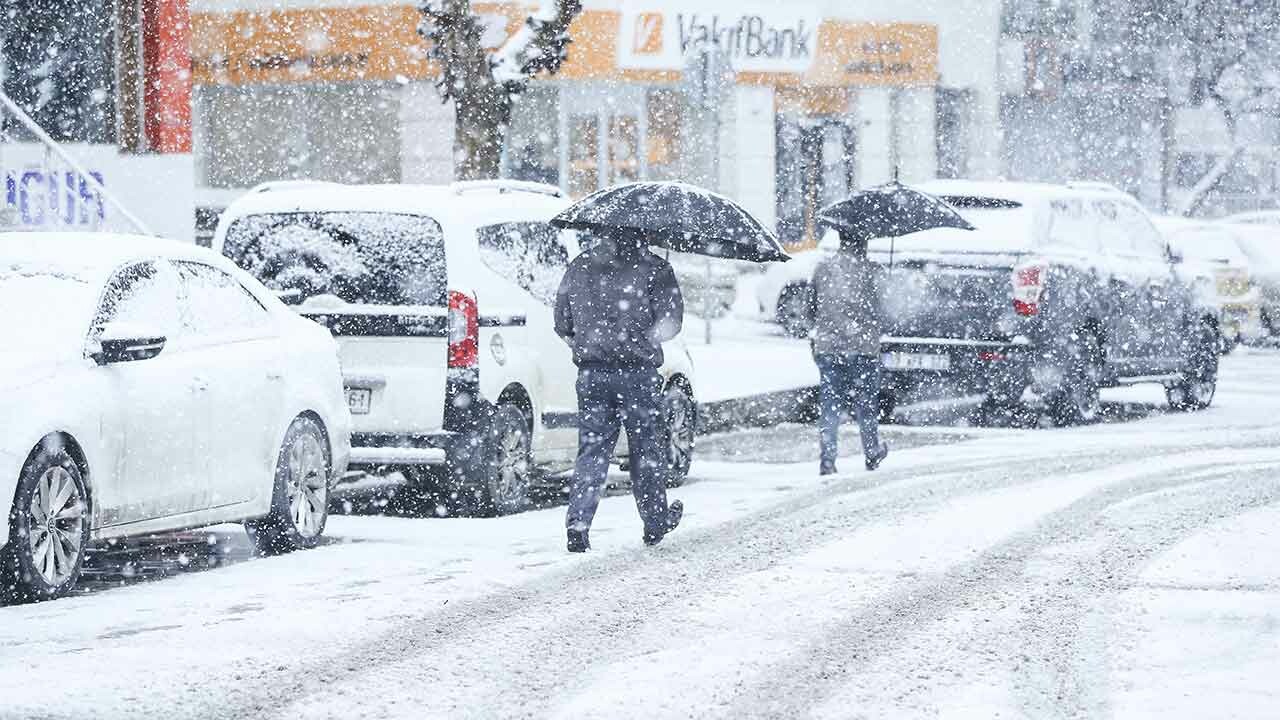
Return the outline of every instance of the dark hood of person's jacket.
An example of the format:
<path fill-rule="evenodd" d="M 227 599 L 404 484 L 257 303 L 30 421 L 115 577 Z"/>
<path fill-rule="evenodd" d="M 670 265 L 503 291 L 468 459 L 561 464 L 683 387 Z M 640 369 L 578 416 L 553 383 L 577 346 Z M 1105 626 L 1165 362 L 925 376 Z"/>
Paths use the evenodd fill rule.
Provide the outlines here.
<path fill-rule="evenodd" d="M 595 244 L 571 263 L 560 284 L 555 307 L 555 330 L 573 348 L 574 360 L 579 367 L 660 368 L 664 360 L 661 344 L 674 338 L 680 332 L 683 316 L 683 300 L 672 266 L 634 238 L 626 237 L 597 238 Z"/>

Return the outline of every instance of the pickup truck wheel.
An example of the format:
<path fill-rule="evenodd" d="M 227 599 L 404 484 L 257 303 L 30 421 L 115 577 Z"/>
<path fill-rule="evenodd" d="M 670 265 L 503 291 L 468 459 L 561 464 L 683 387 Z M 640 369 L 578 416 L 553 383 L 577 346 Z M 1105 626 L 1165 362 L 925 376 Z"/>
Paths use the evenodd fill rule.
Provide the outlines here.
<path fill-rule="evenodd" d="M 667 389 L 663 399 L 665 425 L 664 430 L 667 461 L 667 485 L 674 488 L 683 484 L 690 471 L 696 436 L 696 405 L 688 393 L 678 385 L 673 385 Z"/>
<path fill-rule="evenodd" d="M 524 413 L 515 404 L 501 403 L 496 407 L 490 431 L 493 454 L 489 475 L 480 500 L 480 515 L 506 515 L 521 512 L 529 507 L 530 480 L 532 467 L 531 450 L 531 433 Z"/>
<path fill-rule="evenodd" d="M 1100 391 L 1102 372 L 1102 353 L 1098 338 L 1091 333 L 1082 333 L 1068 347 L 1062 387 L 1050 396 L 1048 403 L 1051 418 L 1056 426 L 1066 426 L 1091 423 L 1097 420 L 1101 413 Z"/>
<path fill-rule="evenodd" d="M 1178 411 L 1192 411 L 1205 409 L 1211 404 L 1216 392 L 1219 357 L 1215 331 L 1210 325 L 1202 324 L 1191 347 L 1180 381 L 1166 388 L 1166 395 L 1171 407 Z"/>
<path fill-rule="evenodd" d="M 21 471 L 13 505 L 9 513 L 10 533 L 7 544 L 0 553 L 0 597 L 17 602 L 50 600 L 69 591 L 77 582 L 89 540 L 88 493 L 79 467 L 64 448 L 54 446 L 39 449 Z"/>
<path fill-rule="evenodd" d="M 798 338 L 805 338 L 813 327 L 815 320 L 813 316 L 810 298 L 812 290 L 808 284 L 796 284 L 787 286 L 780 294 L 776 311 L 776 321 L 788 335 Z"/>

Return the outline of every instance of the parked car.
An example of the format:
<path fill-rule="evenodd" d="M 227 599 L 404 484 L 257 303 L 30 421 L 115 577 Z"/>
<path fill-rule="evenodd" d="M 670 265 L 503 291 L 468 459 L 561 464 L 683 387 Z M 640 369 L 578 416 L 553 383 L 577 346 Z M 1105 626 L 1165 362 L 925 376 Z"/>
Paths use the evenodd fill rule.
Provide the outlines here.
<path fill-rule="evenodd" d="M 448 510 L 499 514 L 519 511 L 528 505 L 532 488 L 561 486 L 553 474 L 571 467 L 577 449 L 575 370 L 569 348 L 554 332 L 552 308 L 561 277 L 578 250 L 576 234 L 555 230 L 547 221 L 569 204 L 557 188 L 525 182 L 496 181 L 434 186 L 384 185 L 358 187 L 309 182 L 267 186 L 234 202 L 222 216 L 214 247 L 278 292 L 291 296 L 295 311 L 329 328 L 340 344 L 347 399 L 354 418 L 351 468 L 370 474 L 345 487 L 384 491 L 379 485 L 400 481 L 399 494 Z M 696 416 L 693 369 L 685 346 L 678 340 L 665 346 L 666 420 L 671 484 L 681 483 L 690 469 Z"/>
<path fill-rule="evenodd" d="M 103 234 L 0 233 L 0 328 L 11 341 L 0 346 L 6 412 L 0 415 L 0 497 L 13 498 L 0 539 L 4 590 L 23 598 L 46 599 L 65 593 L 76 584 L 89 542 L 231 522 L 244 522 L 259 550 L 272 553 L 317 545 L 325 528 L 329 483 L 346 468 L 350 419 L 343 396 L 336 344 L 323 330 L 295 316 L 261 285 L 213 252 L 173 241 Z"/>
<path fill-rule="evenodd" d="M 1227 224 L 1174 217 L 1158 217 L 1154 220 L 1170 247 L 1182 260 L 1175 269 L 1181 278 L 1195 289 L 1198 302 L 1214 310 L 1218 314 L 1220 335 L 1224 353 L 1229 352 L 1242 342 L 1255 342 L 1266 333 L 1261 321 L 1260 293 L 1252 284 L 1250 272 L 1251 262 L 1238 243 L 1237 236 L 1241 231 Z"/>
<path fill-rule="evenodd" d="M 1249 223 L 1225 223 L 1234 230 L 1238 244 L 1248 257 L 1251 265 L 1251 279 L 1259 294 L 1261 325 L 1270 336 L 1280 336 L 1280 227 L 1263 222 Z"/>
<path fill-rule="evenodd" d="M 839 246 L 838 235 L 829 229 L 823 236 L 816 248 L 793 253 L 790 262 L 769 264 L 756 288 L 756 297 L 762 313 L 771 318 L 790 336 L 800 338 L 807 337 L 814 324 L 811 282 L 814 270 L 823 255 L 837 250 Z"/>
<path fill-rule="evenodd" d="M 1091 421 L 1100 411 L 1099 388 L 1112 385 L 1157 381 L 1165 386 L 1169 403 L 1180 410 L 1208 407 L 1216 389 L 1218 320 L 1215 313 L 1195 302 L 1194 290 L 1173 271 L 1177 261 L 1141 206 L 1127 194 L 1096 184 L 1062 186 L 998 182 L 937 181 L 920 187 L 947 200 L 977 228 L 973 232 L 939 229 L 872 243 L 873 257 L 891 267 L 885 292 L 889 331 L 882 347 L 892 390 L 939 378 L 955 380 L 985 394 L 991 403 L 1016 402 L 1028 388 L 1043 399 L 1055 423 L 1066 424 Z"/>

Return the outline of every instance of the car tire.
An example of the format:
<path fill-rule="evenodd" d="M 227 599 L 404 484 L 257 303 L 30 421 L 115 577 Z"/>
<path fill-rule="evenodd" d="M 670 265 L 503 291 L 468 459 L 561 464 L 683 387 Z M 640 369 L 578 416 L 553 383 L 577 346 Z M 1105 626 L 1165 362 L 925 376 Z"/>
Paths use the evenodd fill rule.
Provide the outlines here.
<path fill-rule="evenodd" d="M 780 293 L 775 314 L 776 321 L 789 336 L 797 338 L 807 337 L 814 325 L 815 320 L 813 316 L 811 298 L 812 288 L 806 284 L 794 284 L 786 287 Z"/>
<path fill-rule="evenodd" d="M 46 443 L 35 451 L 22 470 L 9 517 L 10 534 L 0 562 L 0 597 L 12 602 L 26 602 L 52 599 L 68 592 L 78 581 L 90 535 L 88 504 L 89 495 L 80 467 L 62 445 Z"/>
<path fill-rule="evenodd" d="M 520 407 L 509 403 L 499 403 L 495 409 L 489 432 L 492 451 L 489 469 L 478 498 L 477 514 L 488 516 L 498 516 L 519 513 L 529 508 L 529 501 L 532 468 L 531 432 L 527 417 Z"/>
<path fill-rule="evenodd" d="M 328 515 L 329 484 L 332 465 L 327 437 L 319 422 L 310 417 L 300 416 L 293 421 L 287 431 L 278 454 L 270 510 L 266 516 L 244 523 L 249 536 L 261 555 L 274 555 L 316 547 L 321 541 Z"/>
<path fill-rule="evenodd" d="M 1059 427 L 1088 424 L 1097 420 L 1101 414 L 1100 392 L 1102 375 L 1103 355 L 1098 336 L 1091 332 L 1081 331 L 1067 348 L 1063 386 L 1050 396 L 1047 403 L 1051 420 Z"/>
<path fill-rule="evenodd" d="M 694 399 L 684 388 L 677 384 L 673 384 L 665 391 L 663 399 L 663 409 L 664 415 L 663 436 L 666 458 L 666 483 L 669 488 L 679 487 L 686 481 L 690 470 L 696 441 L 697 408 Z"/>
<path fill-rule="evenodd" d="M 894 418 L 894 414 L 897 404 L 897 396 L 895 392 L 891 391 L 881 390 L 877 397 L 877 418 L 879 423 L 891 423 Z"/>
<path fill-rule="evenodd" d="M 1179 411 L 1196 411 L 1209 407 L 1215 395 L 1219 361 L 1216 342 L 1216 331 L 1206 323 L 1202 323 L 1188 352 L 1188 356 L 1185 360 L 1186 365 L 1182 371 L 1180 381 L 1166 388 L 1166 396 L 1172 409 Z"/>

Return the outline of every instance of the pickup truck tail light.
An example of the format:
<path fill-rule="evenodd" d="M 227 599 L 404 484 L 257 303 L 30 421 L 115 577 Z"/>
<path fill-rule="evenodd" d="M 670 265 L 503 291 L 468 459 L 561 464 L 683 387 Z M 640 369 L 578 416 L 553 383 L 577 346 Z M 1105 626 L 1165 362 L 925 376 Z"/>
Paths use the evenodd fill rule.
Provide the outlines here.
<path fill-rule="evenodd" d="M 1047 268 L 1040 264 L 1029 264 L 1016 267 L 1013 272 L 1013 303 L 1015 311 L 1020 315 L 1031 316 L 1038 314 L 1039 308 L 1045 289 L 1045 282 L 1047 278 Z"/>
<path fill-rule="evenodd" d="M 448 298 L 448 367 L 452 369 L 462 369 L 475 368 L 478 364 L 479 330 L 479 317 L 477 301 L 472 296 L 456 291 L 450 291 Z"/>

